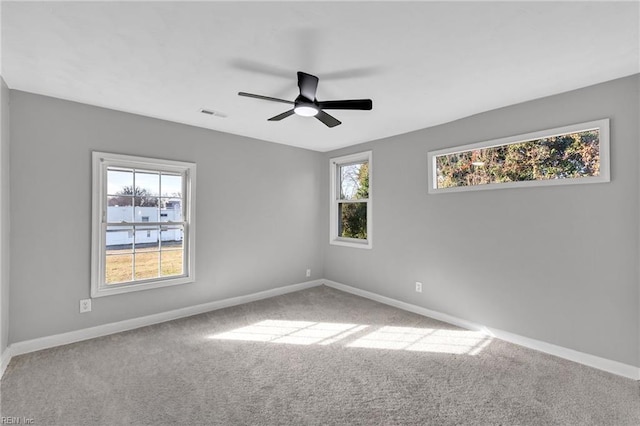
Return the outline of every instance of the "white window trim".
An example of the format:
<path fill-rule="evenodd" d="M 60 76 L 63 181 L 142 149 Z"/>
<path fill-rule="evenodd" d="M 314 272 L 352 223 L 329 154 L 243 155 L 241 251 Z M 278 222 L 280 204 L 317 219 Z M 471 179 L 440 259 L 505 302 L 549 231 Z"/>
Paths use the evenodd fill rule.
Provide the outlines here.
<path fill-rule="evenodd" d="M 372 249 L 372 241 L 373 217 L 372 213 L 373 207 L 373 174 L 372 151 L 367 151 L 329 159 L 330 160 L 330 244 L 334 245 L 366 249 Z M 369 183 L 369 199 L 361 201 L 367 203 L 367 239 L 363 240 L 354 238 L 338 237 L 338 203 L 339 193 L 338 189 L 339 181 L 337 174 L 339 169 L 338 166 L 351 163 L 361 162 L 368 161 Z"/>
<path fill-rule="evenodd" d="M 196 164 L 185 162 L 100 152 L 94 151 L 92 156 L 92 224 L 91 269 L 91 294 L 92 298 L 189 283 L 195 281 L 195 200 Z M 106 171 L 108 167 L 113 165 L 181 173 L 186 174 L 183 182 L 184 206 L 183 216 L 186 223 L 184 232 L 185 274 L 178 277 L 172 278 L 159 278 L 130 282 L 119 285 L 106 285 L 104 281 L 104 256 L 105 246 L 104 235 L 102 231 L 103 221 L 106 217 L 106 200 L 107 186 Z"/>
<path fill-rule="evenodd" d="M 428 194 L 435 194 L 468 191 L 502 189 L 524 187 L 547 186 L 610 182 L 610 151 L 609 118 L 561 127 L 513 136 L 466 145 L 432 151 L 428 151 Z M 451 154 L 484 148 L 488 148 L 556 136 L 564 134 L 584 131 L 599 129 L 599 143 L 600 171 L 599 176 L 590 176 L 574 178 L 495 183 L 471 186 L 464 186 L 445 188 L 437 188 L 437 175 L 436 158 L 442 155 Z"/>

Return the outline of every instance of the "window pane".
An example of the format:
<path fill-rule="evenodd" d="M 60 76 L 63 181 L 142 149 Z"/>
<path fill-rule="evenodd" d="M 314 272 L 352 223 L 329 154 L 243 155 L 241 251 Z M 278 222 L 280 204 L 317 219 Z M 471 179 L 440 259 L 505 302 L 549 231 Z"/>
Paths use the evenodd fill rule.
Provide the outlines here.
<path fill-rule="evenodd" d="M 163 249 L 178 248 L 183 248 L 183 225 L 172 225 L 170 226 L 161 226 L 161 233 L 162 247 Z"/>
<path fill-rule="evenodd" d="M 109 196 L 107 204 L 107 222 L 129 222 L 133 221 L 133 197 L 129 196 Z"/>
<path fill-rule="evenodd" d="M 140 252 L 136 251 L 135 256 L 135 279 L 138 280 L 154 278 L 159 276 L 159 251 L 142 251 Z"/>
<path fill-rule="evenodd" d="M 132 250 L 134 238 L 133 237 L 133 227 L 127 226 L 128 227 L 108 226 L 106 232 L 106 241 L 105 245 L 108 253 L 114 250 L 127 250 L 127 252 L 131 252 Z"/>
<path fill-rule="evenodd" d="M 172 221 L 179 222 L 183 220 L 182 215 L 182 204 L 181 199 L 177 198 L 162 198 L 161 201 L 162 208 L 160 213 L 161 217 L 160 221 L 164 222 L 167 221 Z"/>
<path fill-rule="evenodd" d="M 157 206 L 135 206 L 135 222 L 155 222 L 159 221 L 159 211 Z M 135 201 L 138 202 L 137 196 Z M 143 218 L 147 218 L 146 220 Z"/>
<path fill-rule="evenodd" d="M 159 227 L 150 225 L 148 226 L 135 226 L 135 251 L 137 252 L 143 250 L 150 250 L 148 249 L 157 250 L 158 248 L 158 243 Z"/>
<path fill-rule="evenodd" d="M 339 166 L 340 192 L 340 199 L 352 200 L 353 199 L 364 199 L 368 198 L 369 183 L 368 162 L 357 163 Z"/>
<path fill-rule="evenodd" d="M 437 188 L 481 185 L 495 183 L 547 180 L 599 176 L 600 168 L 600 145 L 599 129 L 572 133 L 498 146 L 436 156 Z"/>
<path fill-rule="evenodd" d="M 122 195 L 124 194 L 133 195 L 133 171 L 125 169 L 107 168 L 107 191 L 108 195 Z"/>
<path fill-rule="evenodd" d="M 158 197 L 146 196 L 136 196 L 135 199 L 135 206 L 138 207 L 155 207 L 157 208 L 159 203 L 159 199 Z"/>
<path fill-rule="evenodd" d="M 110 255 L 108 251 L 106 256 L 105 269 L 105 283 L 110 284 L 130 281 L 132 280 L 133 260 L 133 255 L 129 254 L 123 255 Z"/>
<path fill-rule="evenodd" d="M 344 237 L 362 239 L 367 239 L 367 202 L 356 202 L 354 203 L 338 203 L 338 237 Z"/>
<path fill-rule="evenodd" d="M 160 184 L 160 176 L 158 172 L 141 171 L 136 171 L 135 175 L 136 195 L 143 196 L 159 196 Z"/>
<path fill-rule="evenodd" d="M 167 174 L 163 173 L 161 176 L 161 184 L 162 190 L 160 195 L 164 196 L 182 198 L 182 176 L 180 175 Z"/>
<path fill-rule="evenodd" d="M 161 276 L 182 275 L 183 273 L 183 249 L 177 250 L 165 250 L 161 251 Z"/>

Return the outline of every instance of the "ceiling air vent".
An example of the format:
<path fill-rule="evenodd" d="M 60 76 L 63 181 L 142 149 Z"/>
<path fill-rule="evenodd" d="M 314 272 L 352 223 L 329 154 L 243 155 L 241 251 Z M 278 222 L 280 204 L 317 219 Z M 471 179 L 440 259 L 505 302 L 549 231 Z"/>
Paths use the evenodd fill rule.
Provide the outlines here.
<path fill-rule="evenodd" d="M 213 116 L 221 118 L 226 118 L 227 116 L 223 113 L 214 110 L 202 108 L 201 107 L 200 112 L 204 114 Z"/>

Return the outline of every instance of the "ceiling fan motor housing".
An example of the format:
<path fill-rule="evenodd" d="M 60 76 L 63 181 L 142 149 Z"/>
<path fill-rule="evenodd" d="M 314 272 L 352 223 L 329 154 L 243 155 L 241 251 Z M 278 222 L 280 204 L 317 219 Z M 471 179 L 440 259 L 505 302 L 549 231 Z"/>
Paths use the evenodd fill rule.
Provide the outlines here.
<path fill-rule="evenodd" d="M 317 115 L 320 109 L 316 100 L 312 101 L 304 96 L 300 94 L 296 99 L 294 103 L 294 111 L 297 115 L 306 116 L 313 116 Z"/>

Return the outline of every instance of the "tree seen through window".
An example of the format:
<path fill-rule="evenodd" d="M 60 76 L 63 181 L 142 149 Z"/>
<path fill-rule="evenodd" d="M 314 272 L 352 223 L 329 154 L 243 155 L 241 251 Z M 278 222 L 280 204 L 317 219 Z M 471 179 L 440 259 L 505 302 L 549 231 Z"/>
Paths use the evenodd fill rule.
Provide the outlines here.
<path fill-rule="evenodd" d="M 600 170 L 600 144 L 598 128 L 596 129 L 504 145 L 436 156 L 437 178 L 437 188 L 481 185 L 495 183 L 559 179 L 599 176 Z"/>

